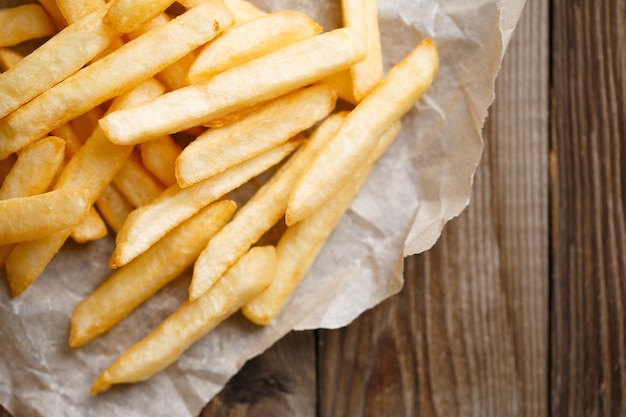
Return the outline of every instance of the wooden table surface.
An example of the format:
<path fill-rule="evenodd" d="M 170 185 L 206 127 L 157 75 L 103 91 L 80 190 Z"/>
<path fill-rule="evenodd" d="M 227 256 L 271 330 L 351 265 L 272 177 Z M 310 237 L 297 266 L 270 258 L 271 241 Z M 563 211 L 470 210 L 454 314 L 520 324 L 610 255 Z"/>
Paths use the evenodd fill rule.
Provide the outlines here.
<path fill-rule="evenodd" d="M 626 0 L 528 0 L 497 80 L 495 101 L 484 129 L 485 150 L 476 174 L 471 204 L 460 216 L 449 223 L 432 251 L 405 259 L 405 287 L 400 293 L 362 316 L 345 329 L 293 332 L 261 356 L 249 362 L 202 412 L 201 417 L 220 416 L 408 416 L 626 416 L 626 84 Z M 0 417 L 10 416 L 0 409 Z"/>

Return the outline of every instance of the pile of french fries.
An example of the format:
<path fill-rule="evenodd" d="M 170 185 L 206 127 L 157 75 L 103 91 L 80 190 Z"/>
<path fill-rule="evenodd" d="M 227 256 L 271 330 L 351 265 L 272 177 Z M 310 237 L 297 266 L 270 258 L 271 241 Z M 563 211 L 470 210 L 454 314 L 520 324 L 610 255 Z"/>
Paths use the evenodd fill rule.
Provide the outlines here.
<path fill-rule="evenodd" d="M 306 14 L 290 10 L 267 13 L 242 0 L 114 0 L 45 0 L 32 4 L 0 10 L 0 263 L 4 266 L 12 295 L 16 297 L 30 287 L 69 238 L 79 242 L 93 241 L 115 232 L 115 247 L 110 259 L 111 275 L 76 307 L 70 321 L 69 345 L 77 349 L 105 333 L 187 268 L 194 267 L 187 300 L 147 337 L 133 345 L 94 381 L 91 393 L 103 391 L 115 384 L 144 381 L 173 363 L 191 345 L 239 310 L 254 323 L 266 326 L 278 314 L 311 265 L 379 159 L 400 131 L 401 119 L 430 87 L 438 67 L 438 52 L 431 39 L 425 39 L 384 75 L 376 0 L 341 0 L 345 27 L 326 32 Z M 228 195 L 264 173 L 272 175 L 240 208 Z M 274 244 L 261 243 L 264 235 L 283 220 L 286 226 Z M 41 45 L 23 56 L 13 46 L 38 38 Z M 338 99 L 348 103 L 338 110 Z"/>

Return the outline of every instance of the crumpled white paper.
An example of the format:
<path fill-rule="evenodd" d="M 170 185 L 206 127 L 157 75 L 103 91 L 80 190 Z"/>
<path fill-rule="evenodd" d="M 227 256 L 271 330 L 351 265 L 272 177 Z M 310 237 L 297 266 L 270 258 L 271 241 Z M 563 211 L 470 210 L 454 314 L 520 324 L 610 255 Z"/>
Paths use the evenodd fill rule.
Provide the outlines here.
<path fill-rule="evenodd" d="M 17 299 L 11 299 L 6 286 L 0 285 L 0 403 L 13 415 L 68 416 L 195 416 L 249 358 L 259 354 L 292 329 L 333 328 L 344 326 L 401 288 L 403 257 L 429 249 L 436 242 L 446 222 L 460 213 L 469 202 L 473 175 L 483 149 L 481 129 L 494 95 L 494 84 L 504 52 L 524 4 L 524 0 L 379 0 L 381 38 L 386 69 L 398 61 L 424 37 L 432 37 L 440 51 L 441 65 L 432 88 L 403 120 L 403 131 L 383 159 L 320 255 L 316 263 L 275 323 L 263 329 L 236 315 L 186 352 L 176 364 L 144 383 L 118 387 L 97 396 L 87 395 L 94 378 L 128 347 L 146 335 L 186 297 L 189 274 L 176 280 L 107 334 L 81 349 L 73 350 L 67 346 L 69 318 L 75 305 L 110 273 L 106 265 L 113 246 L 112 237 L 84 245 L 68 242 L 33 286 Z M 307 12 L 327 29 L 341 25 L 339 0 L 308 1 L 304 0 L 252 1 L 265 10 L 296 9 Z"/>

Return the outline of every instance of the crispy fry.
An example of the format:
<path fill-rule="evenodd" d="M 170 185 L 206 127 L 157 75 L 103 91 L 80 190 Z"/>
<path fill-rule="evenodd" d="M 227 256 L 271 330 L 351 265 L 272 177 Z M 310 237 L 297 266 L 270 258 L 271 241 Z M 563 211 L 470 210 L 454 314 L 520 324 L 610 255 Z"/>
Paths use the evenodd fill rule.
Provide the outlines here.
<path fill-rule="evenodd" d="M 100 132 L 97 128 L 94 134 L 73 158 L 68 163 L 64 169 L 55 186 L 60 189 L 67 188 L 81 188 L 89 190 L 89 205 L 91 205 L 110 181 L 131 152 L 133 147 L 122 147 L 111 144 Z M 7 277 L 14 297 L 19 295 L 31 285 L 42 272 L 70 235 L 73 228 L 70 227 L 49 235 L 45 238 L 17 244 L 9 256 L 6 263 Z M 114 100 L 111 106 L 112 110 L 134 105 L 163 93 L 164 87 L 154 79 L 150 79 Z"/>
<path fill-rule="evenodd" d="M 132 212 L 117 235 L 116 240 L 116 246 L 109 263 L 111 267 L 119 267 L 124 265 L 146 250 L 172 229 L 205 206 L 213 202 L 281 161 L 302 143 L 302 139 L 296 138 L 226 171 L 182 190 L 177 184 L 165 190 L 162 195 L 153 202 Z"/>
<path fill-rule="evenodd" d="M 23 58 L 23 55 L 16 51 L 12 49 L 8 48 L 0 48 L 0 71 L 4 72 L 13 67 Z"/>
<path fill-rule="evenodd" d="M 365 59 L 350 68 L 353 90 L 353 94 L 357 102 L 362 100 L 381 80 L 383 73 L 383 66 L 379 27 L 378 26 L 378 13 L 376 0 L 341 0 L 344 24 L 345 26 L 355 30 L 362 36 L 366 43 L 367 55 Z"/>
<path fill-rule="evenodd" d="M 109 114 L 101 120 L 100 124 L 108 136 L 114 143 L 127 144 L 150 140 L 160 136 L 177 132 L 276 97 L 310 84 L 334 72 L 347 68 L 364 57 L 364 50 L 360 39 L 350 29 L 338 29 L 333 31 L 311 37 L 218 74 L 206 83 L 185 87 L 168 93 L 156 100 L 134 108 Z"/>
<path fill-rule="evenodd" d="M 67 21 L 63 15 L 57 4 L 56 0 L 38 0 L 38 2 L 46 11 L 49 16 L 56 26 L 57 30 L 63 30 L 67 25 Z"/>
<path fill-rule="evenodd" d="M 222 34 L 204 47 L 198 55 L 187 75 L 187 83 L 192 84 L 197 84 L 208 81 L 214 75 L 236 66 L 267 54 L 288 45 L 315 35 L 321 32 L 322 28 L 307 15 L 296 11 L 281 11 L 262 16 L 232 28 Z"/>
<path fill-rule="evenodd" d="M 64 160 L 64 155 L 65 143 L 63 139 L 51 136 L 47 137 L 35 142 L 22 150 L 19 154 L 17 159 L 11 170 L 7 175 L 0 189 L 0 200 L 18 197 L 32 196 L 38 194 L 48 191 L 54 179 Z"/>
<path fill-rule="evenodd" d="M 139 342 L 132 346 L 96 379 L 90 392 L 94 394 L 108 389 L 112 384 L 139 382 L 147 379 L 176 361 L 184 351 L 207 334 L 235 312 L 244 304 L 267 286 L 272 280 L 275 270 L 275 250 L 272 246 L 254 247 L 218 281 L 215 286 L 202 297 L 192 302 L 186 301 L 152 333 Z"/>
<path fill-rule="evenodd" d="M 14 46 L 28 40 L 40 38 L 50 35 L 54 32 L 55 28 L 52 22 L 44 9 L 39 4 L 26 4 L 19 6 L 0 9 L 0 47 Z"/>
<path fill-rule="evenodd" d="M 113 184 L 110 184 L 105 187 L 100 196 L 95 203 L 98 210 L 105 221 L 115 232 L 119 231 L 127 217 L 134 208 L 116 188 Z"/>
<path fill-rule="evenodd" d="M 246 0 L 224 0 L 225 5 L 233 12 L 235 18 L 235 22 L 237 25 L 248 21 L 265 14 L 264 12 Z M 197 5 L 206 0 L 181 0 L 179 2 L 188 8 L 197 6 Z"/>
<path fill-rule="evenodd" d="M 322 207 L 312 215 L 285 230 L 276 247 L 277 258 L 276 275 L 270 286 L 242 307 L 242 313 L 250 320 L 258 324 L 267 325 L 275 318 L 312 265 L 318 254 L 367 179 L 376 162 L 393 141 L 399 132 L 401 126 L 399 122 L 395 122 L 382 136 L 367 161 L 341 190 L 335 195 Z"/>
<path fill-rule="evenodd" d="M 339 98 L 353 105 L 357 105 L 357 101 L 354 95 L 353 90 L 351 73 L 349 69 L 347 69 L 342 71 L 334 73 L 326 77 L 321 81 L 332 85 L 336 88 Z"/>
<path fill-rule="evenodd" d="M 72 316 L 69 343 L 70 347 L 79 347 L 91 341 L 113 327 L 142 303 L 193 264 L 198 255 L 212 236 L 228 221 L 237 206 L 234 202 L 227 200 L 215 203 L 205 208 L 170 232 L 145 252 L 128 264 L 114 272 L 109 278 L 77 305 Z"/>
<path fill-rule="evenodd" d="M 364 99 L 352 111 L 333 140 L 321 150 L 314 161 L 299 181 L 290 198 L 286 219 L 288 225 L 294 224 L 311 214 L 340 189 L 364 161 L 375 146 L 377 138 L 393 123 L 410 110 L 431 84 L 438 67 L 438 50 L 429 38 L 422 42 L 387 74 L 384 80 Z"/>
<path fill-rule="evenodd" d="M 0 244 L 14 243 L 23 241 L 40 239 L 53 233 L 78 223 L 85 217 L 89 208 L 89 191 L 84 189 L 61 189 L 26 197 L 18 197 L 0 201 Z"/>
<path fill-rule="evenodd" d="M 138 154 L 134 151 L 129 158 L 128 158 L 112 180 L 117 188 L 133 206 L 140 207 L 150 203 L 156 199 L 163 191 L 165 187 L 144 167 Z"/>
<path fill-rule="evenodd" d="M 177 182 L 175 175 L 175 161 L 182 151 L 182 147 L 170 136 L 165 136 L 158 139 L 141 143 L 139 147 L 142 162 L 147 169 L 161 181 L 164 185 L 169 186 L 176 184 Z"/>
<path fill-rule="evenodd" d="M 86 15 L 105 6 L 105 0 L 56 0 L 59 9 L 66 21 L 70 24 L 82 18 Z"/>
<path fill-rule="evenodd" d="M 166 10 L 175 0 L 113 0 L 112 5 L 105 17 L 105 23 L 117 30 L 124 33 L 130 32 L 135 30 L 142 25 Z"/>
<path fill-rule="evenodd" d="M 232 23 L 232 17 L 229 11 L 212 3 L 204 3 L 186 12 L 162 27 L 157 28 L 134 40 L 127 43 L 112 53 L 84 68 L 48 90 L 4 119 L 0 123 L 0 158 L 17 150 L 58 126 L 137 85 L 212 38 Z"/>
<path fill-rule="evenodd" d="M 106 7 L 100 9 L 86 16 L 75 24 L 69 26 L 54 36 L 41 46 L 21 60 L 15 67 L 0 75 L 0 118 L 5 116 L 44 91 L 77 71 L 111 43 L 119 34 L 104 24 L 102 19 L 106 11 Z M 40 136 L 48 132 L 43 132 Z"/>
<path fill-rule="evenodd" d="M 194 270 L 189 292 L 191 301 L 196 299 L 206 292 L 227 269 L 232 265 L 266 232 L 284 215 L 290 192 L 301 173 L 305 170 L 319 149 L 329 140 L 339 127 L 342 115 L 334 115 L 324 121 L 311 137 L 305 145 L 301 148 L 283 165 L 270 178 L 238 211 L 232 220 L 211 240 L 194 265 Z"/>
<path fill-rule="evenodd" d="M 245 117 L 223 128 L 211 129 L 198 137 L 183 150 L 176 162 L 176 177 L 180 186 L 185 187 L 223 171 L 243 161 L 259 154 L 287 140 L 325 118 L 335 108 L 336 96 L 334 88 L 328 85 L 318 84 L 283 96 L 269 102 Z"/>
<path fill-rule="evenodd" d="M 72 229 L 70 236 L 76 243 L 84 243 L 102 238 L 106 236 L 108 232 L 106 225 L 93 205 L 83 220 L 75 226 Z"/>

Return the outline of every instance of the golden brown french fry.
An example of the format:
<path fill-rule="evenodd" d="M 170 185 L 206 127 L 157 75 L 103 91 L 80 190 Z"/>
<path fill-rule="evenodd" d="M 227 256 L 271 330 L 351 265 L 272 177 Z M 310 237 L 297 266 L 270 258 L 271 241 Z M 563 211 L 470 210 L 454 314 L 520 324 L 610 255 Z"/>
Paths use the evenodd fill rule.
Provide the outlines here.
<path fill-rule="evenodd" d="M 332 85 L 336 88 L 339 98 L 350 104 L 355 105 L 357 104 L 357 100 L 354 96 L 352 82 L 351 70 L 348 69 L 332 74 L 326 77 L 321 81 Z"/>
<path fill-rule="evenodd" d="M 49 16 L 56 26 L 57 30 L 63 30 L 67 25 L 67 21 L 63 15 L 57 4 L 56 0 L 38 0 L 39 4 L 44 8 Z"/>
<path fill-rule="evenodd" d="M 275 318 L 308 271 L 325 243 L 364 184 L 376 162 L 393 141 L 399 132 L 401 126 L 399 120 L 391 126 L 382 136 L 367 161 L 340 191 L 316 212 L 302 221 L 286 229 L 276 246 L 277 261 L 275 277 L 271 284 L 262 292 L 242 307 L 242 313 L 250 320 L 258 324 L 267 325 Z"/>
<path fill-rule="evenodd" d="M 231 28 L 203 47 L 187 74 L 187 83 L 196 84 L 208 81 L 212 76 L 235 66 L 267 54 L 288 45 L 315 35 L 321 32 L 322 28 L 307 15 L 303 13 L 291 10 L 286 10 L 268 14 Z"/>
<path fill-rule="evenodd" d="M 105 6 L 105 0 L 56 0 L 57 6 L 67 22 L 70 24 L 82 18 L 86 15 Z"/>
<path fill-rule="evenodd" d="M 116 236 L 116 245 L 109 263 L 111 267 L 116 268 L 124 265 L 146 250 L 172 229 L 205 206 L 215 201 L 228 193 L 281 161 L 302 143 L 302 139 L 297 138 L 264 153 L 224 172 L 200 182 L 188 188 L 182 189 L 177 185 L 172 186 L 165 190 L 162 195 L 152 203 L 137 209 L 132 212 Z"/>
<path fill-rule="evenodd" d="M 315 131 L 305 145 L 292 155 L 272 176 L 238 211 L 234 217 L 207 245 L 198 258 L 194 265 L 193 275 L 189 291 L 190 300 L 196 299 L 206 292 L 227 269 L 232 265 L 275 224 L 284 215 L 289 195 L 293 186 L 301 174 L 313 159 L 318 150 L 330 139 L 337 130 L 342 120 L 343 115 L 333 115 L 325 120 Z"/>
<path fill-rule="evenodd" d="M 175 164 L 176 160 L 182 151 L 182 147 L 170 136 L 165 136 L 151 141 L 140 143 L 139 148 L 142 162 L 147 169 L 161 181 L 164 185 L 169 186 L 176 184 L 177 182 L 175 175 Z"/>
<path fill-rule="evenodd" d="M 113 184 L 110 184 L 105 187 L 100 196 L 96 201 L 96 207 L 107 224 L 117 233 L 130 213 L 134 208 L 116 188 Z"/>
<path fill-rule="evenodd" d="M 61 189 L 81 188 L 89 190 L 89 205 L 93 204 L 102 191 L 110 182 L 117 171 L 131 153 L 132 147 L 122 147 L 114 145 L 103 136 L 98 128 L 87 142 L 67 164 L 54 187 Z M 35 281 L 71 234 L 72 228 L 70 227 L 43 238 L 17 244 L 8 257 L 6 265 L 7 276 L 13 296 L 19 295 Z M 111 110 L 135 105 L 145 100 L 149 100 L 164 92 L 164 87 L 153 78 L 142 83 L 133 89 L 115 99 L 111 105 Z"/>
<path fill-rule="evenodd" d="M 145 23 L 166 10 L 175 0 L 113 0 L 112 5 L 105 17 L 105 22 L 116 30 L 125 33 L 130 32 L 135 30 Z"/>
<path fill-rule="evenodd" d="M 189 10 L 167 24 L 155 29 L 132 41 L 125 44 L 110 54 L 75 73 L 0 121 L 0 158 L 16 151 L 51 130 L 81 114 L 137 85 L 212 38 L 232 23 L 232 15 L 226 7 L 207 2 Z"/>
<path fill-rule="evenodd" d="M 40 38 L 53 34 L 55 30 L 54 25 L 44 9 L 39 4 L 25 4 L 23 5 L 0 9 L 0 47 L 14 46 L 28 40 Z"/>
<path fill-rule="evenodd" d="M 215 203 L 205 208 L 170 232 L 145 252 L 128 264 L 118 269 L 102 284 L 77 305 L 71 318 L 71 327 L 69 339 L 69 347 L 79 347 L 91 341 L 113 327 L 146 300 L 191 266 L 208 241 L 230 218 L 236 207 L 234 202 L 227 200 Z"/>
<path fill-rule="evenodd" d="M 14 67 L 0 75 L 0 118 L 5 116 L 44 91 L 77 71 L 111 43 L 119 34 L 104 24 L 102 19 L 106 11 L 106 7 L 92 13 L 58 33 L 23 59 Z M 40 136 L 48 132 L 43 132 Z"/>
<path fill-rule="evenodd" d="M 104 112 L 100 106 L 97 106 L 83 114 L 79 115 L 70 121 L 69 124 L 71 124 L 77 134 L 83 143 L 92 135 L 98 125 L 98 120 L 104 116 Z"/>
<path fill-rule="evenodd" d="M 51 134 L 60 138 L 65 141 L 65 148 L 66 160 L 68 160 L 79 150 L 83 143 L 71 124 L 67 123 L 51 131 Z"/>
<path fill-rule="evenodd" d="M 89 191 L 84 189 L 61 189 L 26 197 L 18 197 L 0 201 L 0 244 L 6 244 L 40 239 L 53 233 L 76 224 L 84 218 L 89 208 Z"/>
<path fill-rule="evenodd" d="M 117 188 L 133 206 L 140 207 L 150 203 L 156 199 L 163 192 L 165 188 L 142 164 L 140 156 L 134 151 L 113 178 L 113 182 Z"/>
<path fill-rule="evenodd" d="M 38 194 L 48 191 L 53 181 L 63 162 L 64 158 L 65 141 L 61 138 L 50 136 L 35 142 L 22 150 L 19 154 L 11 170 L 7 175 L 0 189 L 0 200 L 18 197 L 32 196 Z"/>
<path fill-rule="evenodd" d="M 275 270 L 275 251 L 272 246 L 254 247 L 218 281 L 215 286 L 202 297 L 193 302 L 185 302 L 155 330 L 144 339 L 132 346 L 95 380 L 90 392 L 94 394 L 109 389 L 111 385 L 121 383 L 132 383 L 146 380 L 176 361 L 184 351 L 207 334 L 235 312 L 244 304 L 267 286 L 272 280 Z"/>
<path fill-rule="evenodd" d="M 186 187 L 225 170 L 284 142 L 299 133 L 308 129 L 330 114 L 336 104 L 336 93 L 333 87 L 325 84 L 317 84 L 285 95 L 267 103 L 245 117 L 223 128 L 211 129 L 199 136 L 184 149 L 176 161 L 176 177 L 180 187 Z"/>
<path fill-rule="evenodd" d="M 357 31 L 365 41 L 367 51 L 366 58 L 350 68 L 353 90 L 353 94 L 357 102 L 362 100 L 381 80 L 383 73 L 383 68 L 382 55 L 378 19 L 377 0 L 341 0 L 342 11 L 344 26 L 348 27 Z"/>
<path fill-rule="evenodd" d="M 30 196 L 42 193 L 48 190 L 63 162 L 65 142 L 61 139 L 56 137 L 47 137 L 35 142 L 22 150 L 11 168 L 7 173 L 0 189 L 0 199 L 5 199 Z M 8 256 L 14 245 L 0 245 L 0 267 L 4 265 Z"/>
<path fill-rule="evenodd" d="M 99 122 L 109 138 L 115 143 L 125 144 L 136 143 L 187 129 L 236 111 L 274 98 L 317 81 L 331 73 L 347 68 L 364 57 L 364 50 L 360 38 L 348 29 L 343 28 L 311 37 L 218 74 L 205 83 L 185 87 L 168 93 L 158 99 L 132 109 L 110 113 Z"/>
<path fill-rule="evenodd" d="M 93 205 L 89 210 L 85 218 L 79 223 L 73 227 L 70 236 L 76 243 L 84 243 L 105 237 L 108 233 L 106 225 Z"/>
<path fill-rule="evenodd" d="M 237 25 L 248 21 L 265 14 L 267 14 L 258 8 L 251 3 L 245 0 L 224 0 L 225 5 L 232 11 L 235 18 L 235 22 Z M 181 0 L 178 2 L 182 4 L 187 8 L 194 7 L 206 0 Z"/>
<path fill-rule="evenodd" d="M 431 39 L 425 39 L 401 61 L 392 68 L 384 79 L 374 90 L 353 109 L 337 134 L 321 151 L 299 181 L 290 198 L 286 219 L 288 226 L 310 215 L 340 189 L 367 158 L 376 144 L 377 138 L 393 123 L 410 110 L 432 83 L 439 64 L 437 48 Z"/>
<path fill-rule="evenodd" d="M 15 245 L 8 257 L 6 261 L 6 273 L 11 292 L 13 297 L 17 297 L 29 287 L 43 271 L 50 261 L 59 250 L 70 235 L 72 227 L 52 234 L 45 238 L 36 240 L 21 242 Z"/>
<path fill-rule="evenodd" d="M 23 55 L 16 51 L 12 49 L 4 47 L 6 48 L 0 48 L 0 71 L 4 72 L 13 67 L 23 58 Z"/>

